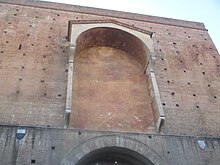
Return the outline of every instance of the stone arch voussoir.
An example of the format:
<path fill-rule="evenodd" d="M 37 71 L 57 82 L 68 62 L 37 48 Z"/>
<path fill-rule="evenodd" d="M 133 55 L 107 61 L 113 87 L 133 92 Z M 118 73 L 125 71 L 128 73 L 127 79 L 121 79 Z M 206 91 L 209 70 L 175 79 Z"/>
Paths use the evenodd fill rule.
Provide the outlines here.
<path fill-rule="evenodd" d="M 158 165 L 167 165 L 165 159 L 161 157 L 158 153 L 151 148 L 145 144 L 141 142 L 131 138 L 123 136 L 113 135 L 105 135 L 93 138 L 92 138 L 85 141 L 73 148 L 64 158 L 61 163 L 61 165 L 75 165 L 78 161 L 91 152 L 100 149 L 107 147 L 120 147 L 126 149 L 128 149 L 134 151 L 143 156 L 152 162 L 153 164 Z"/>

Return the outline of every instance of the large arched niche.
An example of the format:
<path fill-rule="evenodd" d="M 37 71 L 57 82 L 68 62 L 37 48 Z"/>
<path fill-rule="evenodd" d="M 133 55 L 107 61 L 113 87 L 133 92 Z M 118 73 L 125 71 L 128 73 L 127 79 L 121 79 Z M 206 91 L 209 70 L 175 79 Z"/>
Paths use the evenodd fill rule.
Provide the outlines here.
<path fill-rule="evenodd" d="M 72 148 L 65 156 L 61 162 L 62 165 L 68 165 L 73 164 L 77 165 L 110 164 L 114 164 L 141 165 L 166 165 L 168 164 L 164 158 L 151 148 L 145 144 L 138 141 L 134 139 L 118 135 L 104 135 L 89 139 Z"/>
<path fill-rule="evenodd" d="M 151 75 L 145 73 L 149 63 L 151 50 L 145 44 L 150 42 L 148 40 L 149 36 L 144 35 L 140 35 L 140 32 L 125 28 L 118 29 L 118 25 L 114 27 L 114 26 L 107 24 L 104 26 L 89 26 L 89 28 L 84 25 L 80 25 L 80 26 L 72 30 L 72 34 L 70 52 L 70 71 L 72 68 L 72 73 L 69 71 L 68 80 L 68 87 L 70 87 L 67 92 L 67 106 L 70 106 L 65 110 L 70 112 L 70 116 L 68 125 L 75 128 L 95 130 L 127 131 L 132 132 L 154 132 L 157 124 L 157 118 L 155 118 L 156 111 L 155 110 L 155 100 L 152 96 L 153 87 Z"/>

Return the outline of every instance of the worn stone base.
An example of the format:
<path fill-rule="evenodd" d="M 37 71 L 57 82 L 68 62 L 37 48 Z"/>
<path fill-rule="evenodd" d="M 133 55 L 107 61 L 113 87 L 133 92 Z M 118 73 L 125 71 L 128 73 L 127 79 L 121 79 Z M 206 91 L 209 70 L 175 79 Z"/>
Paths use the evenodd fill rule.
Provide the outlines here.
<path fill-rule="evenodd" d="M 71 129 L 44 128 L 36 127 L 22 127 L 26 129 L 26 135 L 20 140 L 16 139 L 16 132 L 19 127 L 9 126 L 0 126 L 0 164 L 9 165 L 14 164 L 19 165 L 34 164 L 47 165 L 51 164 L 52 165 L 76 163 L 80 159 L 87 154 L 95 150 L 106 147 L 120 147 L 134 151 L 144 156 L 155 164 L 184 165 L 217 165 L 220 161 L 219 157 L 220 153 L 220 138 L 209 138 L 201 137 L 179 136 L 165 135 L 143 134 L 131 133 L 109 132 L 91 131 Z M 202 140 L 205 144 L 205 148 L 203 149 L 198 145 L 198 140 Z"/>

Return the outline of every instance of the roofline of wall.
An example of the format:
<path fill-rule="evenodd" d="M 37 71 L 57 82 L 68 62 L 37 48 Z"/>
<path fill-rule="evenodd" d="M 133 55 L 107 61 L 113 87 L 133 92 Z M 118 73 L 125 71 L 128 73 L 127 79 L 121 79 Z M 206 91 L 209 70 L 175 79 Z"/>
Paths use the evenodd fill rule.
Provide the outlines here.
<path fill-rule="evenodd" d="M 31 7 L 36 7 L 40 8 L 58 10 L 72 12 L 95 15 L 111 17 L 115 18 L 128 19 L 132 20 L 159 24 L 179 27 L 188 28 L 207 31 L 203 23 L 199 22 L 188 21 L 162 17 L 139 14 L 127 12 L 117 11 L 112 10 L 95 8 L 91 7 L 86 7 L 74 5 L 51 2 L 50 2 L 35 0 L 0 0 L 0 4 L 1 3 L 26 6 Z"/>

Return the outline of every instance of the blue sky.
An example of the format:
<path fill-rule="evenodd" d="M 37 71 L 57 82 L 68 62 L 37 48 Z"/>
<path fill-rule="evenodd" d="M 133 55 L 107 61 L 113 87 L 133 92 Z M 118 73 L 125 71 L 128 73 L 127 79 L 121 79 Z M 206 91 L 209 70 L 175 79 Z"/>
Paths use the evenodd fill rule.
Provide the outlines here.
<path fill-rule="evenodd" d="M 220 34 L 218 29 L 220 29 L 220 0 L 111 0 L 107 1 L 101 0 L 46 0 L 49 1 L 64 3 L 85 6 L 109 9 L 137 13 L 149 15 L 165 17 L 185 20 L 192 21 L 203 22 L 208 30 L 211 37 L 213 41 L 219 52 L 220 52 Z"/>

